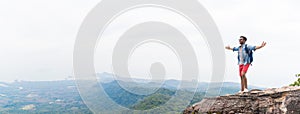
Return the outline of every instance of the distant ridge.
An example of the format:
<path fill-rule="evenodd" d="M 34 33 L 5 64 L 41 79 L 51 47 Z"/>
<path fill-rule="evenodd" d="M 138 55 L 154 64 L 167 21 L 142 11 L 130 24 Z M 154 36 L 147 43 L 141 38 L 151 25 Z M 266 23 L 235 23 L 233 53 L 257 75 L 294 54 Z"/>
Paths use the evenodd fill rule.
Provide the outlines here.
<path fill-rule="evenodd" d="M 165 81 L 161 87 L 173 90 L 176 90 L 181 83 L 185 83 L 185 85 L 189 85 L 191 85 L 184 88 L 184 89 L 188 90 L 192 90 L 196 88 L 198 92 L 205 92 L 210 85 L 211 90 L 212 89 L 221 89 L 220 94 L 221 95 L 223 95 L 231 93 L 235 93 L 239 91 L 240 89 L 240 83 L 232 82 L 215 82 L 211 83 L 207 82 L 198 82 L 198 86 L 194 87 L 194 85 L 188 84 L 191 82 L 189 81 L 183 81 L 172 79 L 168 80 L 165 80 Z M 126 82 L 131 83 L 131 79 L 124 79 L 127 81 L 121 80 L 116 80 L 112 74 L 105 72 L 103 73 L 97 73 L 98 81 L 99 79 L 100 83 L 109 83 L 113 81 L 122 81 Z M 144 84 L 145 86 L 150 87 L 157 87 L 161 84 L 153 82 L 155 83 L 148 83 Z M 264 87 L 260 87 L 249 85 L 249 89 L 265 89 Z M 134 80 L 137 81 L 139 84 L 139 80 L 140 80 L 140 83 L 146 82 L 150 80 L 142 79 L 136 79 Z"/>

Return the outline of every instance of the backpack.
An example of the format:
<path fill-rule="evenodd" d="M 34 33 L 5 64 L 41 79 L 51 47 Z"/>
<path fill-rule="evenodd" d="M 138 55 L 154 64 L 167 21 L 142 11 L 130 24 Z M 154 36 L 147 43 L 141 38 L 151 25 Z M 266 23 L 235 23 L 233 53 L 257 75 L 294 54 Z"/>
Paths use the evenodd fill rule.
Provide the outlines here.
<path fill-rule="evenodd" d="M 250 59 L 250 65 L 253 61 L 253 51 L 251 49 L 250 51 L 247 45 L 248 44 L 245 44 L 245 50 L 248 55 Z"/>

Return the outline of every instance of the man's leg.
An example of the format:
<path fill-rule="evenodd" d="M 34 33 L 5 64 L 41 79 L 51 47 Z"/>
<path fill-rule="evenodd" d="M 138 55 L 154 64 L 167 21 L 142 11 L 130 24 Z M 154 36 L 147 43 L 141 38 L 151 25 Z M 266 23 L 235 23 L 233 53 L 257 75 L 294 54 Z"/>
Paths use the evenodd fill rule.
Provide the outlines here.
<path fill-rule="evenodd" d="M 240 76 L 241 80 L 241 91 L 244 91 L 244 81 L 243 76 Z"/>
<path fill-rule="evenodd" d="M 247 82 L 246 74 L 243 70 L 242 74 L 241 78 L 242 77 L 243 86 L 243 90 L 246 89 L 248 89 Z"/>
<path fill-rule="evenodd" d="M 244 88 L 244 89 L 248 89 L 247 79 L 246 74 L 248 69 L 250 65 L 251 64 L 246 64 L 248 65 L 243 66 L 242 73 L 241 73 L 243 78 Z"/>
<path fill-rule="evenodd" d="M 239 65 L 239 73 L 241 80 L 241 91 L 244 91 L 244 80 L 242 74 L 243 69 L 243 65 Z"/>
<path fill-rule="evenodd" d="M 245 72 L 244 79 L 244 85 L 245 89 L 248 89 L 247 83 L 247 79 L 246 74 Z"/>

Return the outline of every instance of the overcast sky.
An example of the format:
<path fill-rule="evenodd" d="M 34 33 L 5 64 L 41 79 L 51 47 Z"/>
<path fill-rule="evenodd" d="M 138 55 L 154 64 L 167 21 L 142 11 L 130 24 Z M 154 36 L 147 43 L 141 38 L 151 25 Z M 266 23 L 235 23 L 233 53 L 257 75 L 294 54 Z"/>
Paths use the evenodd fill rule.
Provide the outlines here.
<path fill-rule="evenodd" d="M 27 80 L 56 80 L 63 79 L 72 74 L 72 54 L 77 32 L 83 19 L 87 14 L 100 0 L 24 0 L 1 0 L 0 6 L 0 81 Z M 250 67 L 248 74 L 249 84 L 266 87 L 279 87 L 287 85 L 297 79 L 293 76 L 297 73 L 300 73 L 300 55 L 297 47 L 300 42 L 299 35 L 300 37 L 300 15 L 298 11 L 300 11 L 300 1 L 294 0 L 242 0 L 199 0 L 206 7 L 218 26 L 225 45 L 238 46 L 238 37 L 243 34 L 249 38 L 248 44 L 256 45 L 260 45 L 262 41 L 266 41 L 268 46 L 255 52 L 253 66 Z M 238 69 L 236 58 L 237 54 L 230 51 L 226 51 L 226 70 L 225 81 L 239 82 Z"/>

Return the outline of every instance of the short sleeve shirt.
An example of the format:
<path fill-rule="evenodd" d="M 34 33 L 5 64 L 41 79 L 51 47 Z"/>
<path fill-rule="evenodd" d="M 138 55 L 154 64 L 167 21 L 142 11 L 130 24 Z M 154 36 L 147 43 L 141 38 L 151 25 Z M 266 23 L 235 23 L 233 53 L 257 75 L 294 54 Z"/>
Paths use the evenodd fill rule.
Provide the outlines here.
<path fill-rule="evenodd" d="M 246 53 L 246 46 L 244 43 L 244 45 L 236 47 L 233 48 L 233 51 L 237 51 L 238 53 L 238 64 L 240 65 L 244 64 L 245 65 L 251 63 L 249 55 Z M 251 51 L 255 51 L 256 47 L 255 46 L 247 45 L 248 50 Z M 241 50 L 239 49 L 242 48 Z"/>

